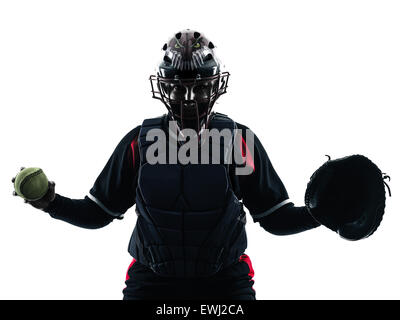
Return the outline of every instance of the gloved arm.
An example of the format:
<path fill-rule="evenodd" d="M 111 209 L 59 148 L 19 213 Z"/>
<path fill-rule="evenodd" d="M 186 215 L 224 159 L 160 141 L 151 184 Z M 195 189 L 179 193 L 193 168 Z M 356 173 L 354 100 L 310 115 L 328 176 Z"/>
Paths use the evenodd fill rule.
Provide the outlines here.
<path fill-rule="evenodd" d="M 252 167 L 252 174 L 239 176 L 239 187 L 243 202 L 249 211 L 255 222 L 259 222 L 262 227 L 267 231 L 276 235 L 288 235 L 297 233 L 311 229 L 320 225 L 308 212 L 307 207 L 297 207 L 289 200 L 289 196 L 283 183 L 274 168 L 264 148 L 256 135 L 252 138 L 246 134 L 248 128 L 238 123 L 238 128 L 242 129 L 242 136 L 244 137 L 242 145 L 242 156 L 246 156 L 246 163 Z M 252 142 L 254 148 L 253 152 L 247 145 Z M 232 181 L 235 177 L 232 174 Z"/>
<path fill-rule="evenodd" d="M 86 196 L 84 199 L 72 199 L 56 194 L 54 199 L 44 211 L 49 213 L 51 217 L 67 222 L 76 226 L 89 229 L 95 229 L 103 227 L 109 224 L 114 218 L 114 217 L 108 214 L 95 203 Z"/>
<path fill-rule="evenodd" d="M 292 203 L 290 203 L 278 209 L 271 214 L 261 218 L 258 221 L 263 228 L 267 231 L 275 235 L 289 235 L 301 232 L 315 228 L 321 225 L 308 213 L 306 206 L 301 207 L 297 207 Z"/>

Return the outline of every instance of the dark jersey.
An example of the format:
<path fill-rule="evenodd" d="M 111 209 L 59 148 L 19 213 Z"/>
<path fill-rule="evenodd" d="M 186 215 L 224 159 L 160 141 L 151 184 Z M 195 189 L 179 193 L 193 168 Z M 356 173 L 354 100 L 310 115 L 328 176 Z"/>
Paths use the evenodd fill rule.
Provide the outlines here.
<path fill-rule="evenodd" d="M 135 204 L 138 169 L 140 164 L 138 147 L 137 143 L 140 125 L 126 134 L 117 146 L 86 197 L 82 199 L 72 199 L 56 194 L 55 199 L 45 211 L 53 217 L 84 228 L 99 228 L 105 226 L 115 218 L 121 219 L 126 211 Z M 269 232 L 279 235 L 286 235 L 301 232 L 320 225 L 313 219 L 304 206 L 296 207 L 290 201 L 284 185 L 275 170 L 266 152 L 258 138 L 254 134 L 254 149 L 251 154 L 246 145 L 246 126 L 237 123 L 237 127 L 242 130 L 243 137 L 242 152 L 246 154 L 246 164 L 252 167 L 251 174 L 238 176 L 239 190 L 237 196 L 249 211 L 254 221 L 259 222 L 262 227 Z M 233 180 L 235 173 L 230 173 Z"/>
<path fill-rule="evenodd" d="M 135 202 L 136 183 L 139 166 L 139 154 L 137 144 L 137 140 L 140 129 L 140 125 L 129 132 L 121 141 L 116 148 L 88 194 L 88 197 L 95 202 L 105 211 L 109 214 L 115 217 L 121 217 Z M 238 176 L 240 194 L 237 194 L 238 198 L 242 200 L 245 206 L 256 221 L 261 218 L 270 214 L 284 205 L 289 203 L 287 192 L 282 182 L 274 169 L 270 160 L 267 154 L 258 138 L 254 135 L 254 154 L 247 154 L 247 165 L 252 166 L 252 173 L 248 175 L 242 175 Z M 248 152 L 245 133 L 248 128 L 241 124 L 237 124 L 243 135 L 242 144 L 242 148 Z M 231 177 L 235 174 L 232 169 Z"/>

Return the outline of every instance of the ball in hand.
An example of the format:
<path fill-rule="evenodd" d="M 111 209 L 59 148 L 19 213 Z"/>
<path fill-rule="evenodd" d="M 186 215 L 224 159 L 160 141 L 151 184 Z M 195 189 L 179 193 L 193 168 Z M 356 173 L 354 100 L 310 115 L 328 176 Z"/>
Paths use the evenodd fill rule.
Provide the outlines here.
<path fill-rule="evenodd" d="M 14 185 L 15 192 L 21 197 L 32 202 L 41 198 L 47 193 L 48 189 L 48 180 L 42 169 L 34 167 L 22 169 L 15 178 Z"/>

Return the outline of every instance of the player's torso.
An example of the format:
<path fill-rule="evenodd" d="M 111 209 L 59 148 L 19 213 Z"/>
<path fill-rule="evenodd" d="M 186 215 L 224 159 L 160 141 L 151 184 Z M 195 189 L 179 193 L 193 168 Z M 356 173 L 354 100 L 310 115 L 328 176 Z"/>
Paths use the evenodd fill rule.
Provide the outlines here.
<path fill-rule="evenodd" d="M 130 253 L 140 261 L 150 266 L 156 273 L 167 276 L 186 277 L 208 276 L 217 272 L 224 266 L 234 262 L 246 248 L 246 237 L 244 228 L 245 220 L 242 205 L 235 195 L 229 176 L 229 165 L 218 161 L 214 163 L 181 164 L 178 159 L 177 163 L 150 164 L 145 158 L 147 150 L 153 143 L 143 140 L 149 129 L 159 128 L 163 124 L 152 121 L 144 121 L 139 140 L 139 146 L 141 161 L 138 178 L 138 185 L 136 197 L 136 208 L 138 219 L 130 244 Z M 221 144 L 219 157 L 223 158 L 226 151 L 226 146 Z M 229 126 L 229 121 L 225 119 L 221 126 Z M 211 143 L 209 151 L 213 152 Z"/>

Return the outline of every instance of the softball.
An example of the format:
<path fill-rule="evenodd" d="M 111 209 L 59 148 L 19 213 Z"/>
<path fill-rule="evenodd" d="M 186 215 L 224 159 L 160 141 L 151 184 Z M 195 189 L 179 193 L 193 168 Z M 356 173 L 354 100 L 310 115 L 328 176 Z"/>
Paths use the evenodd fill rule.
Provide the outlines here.
<path fill-rule="evenodd" d="M 42 169 L 34 167 L 26 168 L 19 172 L 15 178 L 14 185 L 15 192 L 21 197 L 32 202 L 41 198 L 47 193 L 48 189 L 48 180 Z"/>

